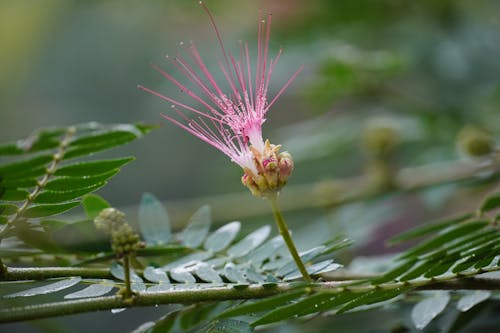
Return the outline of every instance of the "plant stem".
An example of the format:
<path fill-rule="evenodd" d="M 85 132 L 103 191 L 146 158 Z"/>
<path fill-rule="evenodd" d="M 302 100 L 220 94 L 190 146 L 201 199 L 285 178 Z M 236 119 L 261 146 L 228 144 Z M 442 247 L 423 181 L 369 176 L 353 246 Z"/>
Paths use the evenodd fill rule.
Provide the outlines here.
<path fill-rule="evenodd" d="M 109 268 L 97 268 L 75 267 L 24 267 L 20 268 L 14 267 L 6 267 L 5 273 L 1 276 L 0 280 L 9 281 L 34 280 L 40 280 L 44 279 L 77 276 L 84 278 L 103 279 L 114 279 Z"/>
<path fill-rule="evenodd" d="M 280 233 L 284 240 L 287 246 L 289 251 L 293 258 L 299 270 L 303 277 L 304 281 L 309 282 L 313 282 L 307 271 L 299 255 L 289 231 L 288 227 L 279 208 L 277 200 L 277 195 L 276 194 L 266 197 L 269 201 L 273 211 L 274 217 Z"/>
<path fill-rule="evenodd" d="M 400 288 L 406 288 L 401 292 L 429 290 L 500 290 L 500 281 L 486 278 L 464 278 L 458 279 L 449 277 L 436 281 L 432 280 L 399 282 L 392 282 L 376 285 L 369 283 L 361 285 L 349 285 L 354 281 L 336 282 L 323 282 L 301 287 L 288 283 L 280 283 L 272 287 L 268 287 L 260 285 L 251 285 L 244 289 L 235 288 L 231 285 L 217 287 L 194 289 L 173 289 L 168 291 L 140 293 L 136 294 L 132 303 L 119 296 L 108 296 L 39 304 L 31 304 L 24 306 L 0 309 L 0 323 L 30 320 L 81 313 L 127 307 L 136 307 L 153 306 L 159 304 L 193 304 L 207 301 L 242 300 L 263 298 L 285 293 L 292 290 L 303 290 L 305 295 L 311 292 L 325 292 L 333 294 L 340 294 L 346 292 L 363 293 L 378 289 L 392 290 Z"/>
<path fill-rule="evenodd" d="M 126 254 L 123 258 L 124 269 L 125 287 L 124 299 L 129 299 L 132 297 L 133 293 L 131 288 L 130 269 L 130 254 Z"/>

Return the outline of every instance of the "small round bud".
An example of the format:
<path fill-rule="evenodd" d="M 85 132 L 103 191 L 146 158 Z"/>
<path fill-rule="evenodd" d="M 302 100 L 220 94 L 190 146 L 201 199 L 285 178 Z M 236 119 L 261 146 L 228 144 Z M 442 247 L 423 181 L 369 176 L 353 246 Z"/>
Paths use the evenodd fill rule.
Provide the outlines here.
<path fill-rule="evenodd" d="M 377 156 L 385 156 L 393 152 L 400 142 L 400 133 L 394 125 L 387 121 L 376 121 L 374 120 L 365 125 L 362 136 L 362 144 L 367 151 Z"/>
<path fill-rule="evenodd" d="M 293 171 L 294 167 L 294 163 L 291 155 L 287 152 L 283 152 L 279 154 L 279 162 L 278 166 L 279 172 L 279 180 L 284 183 L 286 182 Z"/>
<path fill-rule="evenodd" d="M 106 232 L 111 233 L 115 227 L 126 223 L 125 217 L 124 213 L 114 208 L 107 208 L 102 210 L 99 214 L 94 220 L 95 225 L 98 230 L 102 230 Z"/>
<path fill-rule="evenodd" d="M 104 231 L 111 234 L 111 244 L 113 252 L 119 257 L 122 257 L 143 247 L 143 244 L 140 240 L 139 236 L 130 226 L 126 221 L 124 213 L 114 208 L 106 208 L 100 212 L 98 216 L 94 220 L 97 229 Z"/>
<path fill-rule="evenodd" d="M 479 128 L 472 126 L 465 126 L 459 133 L 457 139 L 457 147 L 459 151 L 468 156 L 473 157 L 479 157 L 487 155 L 493 152 L 495 147 L 495 141 L 492 135 L 488 132 Z"/>

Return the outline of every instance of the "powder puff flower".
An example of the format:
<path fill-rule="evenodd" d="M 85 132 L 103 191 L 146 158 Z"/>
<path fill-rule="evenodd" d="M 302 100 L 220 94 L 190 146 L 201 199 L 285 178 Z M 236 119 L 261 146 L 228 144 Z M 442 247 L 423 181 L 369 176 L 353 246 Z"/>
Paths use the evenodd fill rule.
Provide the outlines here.
<path fill-rule="evenodd" d="M 255 195 L 265 195 L 269 192 L 276 192 L 284 185 L 293 168 L 293 161 L 287 152 L 279 153 L 279 147 L 263 140 L 262 127 L 267 113 L 279 97 L 292 82 L 302 69 L 302 66 L 290 77 L 274 97 L 268 98 L 269 86 L 274 69 L 281 55 L 282 50 L 273 58 L 269 57 L 269 47 L 271 20 L 270 14 L 265 21 L 259 16 L 256 62 L 253 67 L 250 60 L 248 43 L 240 43 L 239 54 L 237 58 L 225 48 L 218 28 L 211 13 L 201 1 L 202 8 L 206 11 L 216 35 L 223 58 L 218 67 L 225 80 L 226 91 L 216 81 L 215 77 L 206 65 L 193 42 L 180 48 L 187 57 L 180 54 L 172 58 L 167 56 L 167 60 L 188 79 L 189 85 L 180 82 L 168 72 L 155 65 L 152 67 L 191 98 L 196 106 L 185 103 L 140 85 L 141 90 L 148 92 L 170 103 L 174 114 L 161 114 L 166 119 L 221 151 L 245 171 L 242 181 Z"/>

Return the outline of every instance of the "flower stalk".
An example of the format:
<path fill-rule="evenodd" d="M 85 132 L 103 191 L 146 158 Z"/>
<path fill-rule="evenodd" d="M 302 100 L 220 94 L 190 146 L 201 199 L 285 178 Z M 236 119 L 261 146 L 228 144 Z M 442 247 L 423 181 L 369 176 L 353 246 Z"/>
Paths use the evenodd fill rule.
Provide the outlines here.
<path fill-rule="evenodd" d="M 312 282 L 312 279 L 309 275 L 303 263 L 292 239 L 287 225 L 284 219 L 278 204 L 277 199 L 277 194 L 267 197 L 267 198 L 272 208 L 275 220 L 280 233 L 284 240 L 286 245 L 296 264 L 305 282 Z"/>

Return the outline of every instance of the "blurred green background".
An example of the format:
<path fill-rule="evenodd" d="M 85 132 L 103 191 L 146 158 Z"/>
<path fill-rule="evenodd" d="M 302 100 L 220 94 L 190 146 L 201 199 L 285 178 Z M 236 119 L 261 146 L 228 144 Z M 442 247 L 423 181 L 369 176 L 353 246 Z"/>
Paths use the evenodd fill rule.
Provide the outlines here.
<path fill-rule="evenodd" d="M 238 40 L 248 41 L 251 47 L 256 43 L 258 10 L 272 11 L 271 54 L 283 46 L 284 52 L 271 86 L 272 96 L 302 63 L 306 68 L 273 108 L 264 127 L 264 136 L 292 153 L 296 161 L 296 170 L 289 183 L 296 185 L 358 175 L 365 171 L 369 153 L 362 143 L 368 127 L 381 125 L 395 130 L 399 147 L 391 162 L 398 166 L 415 166 L 464 158 L 456 149 L 456 137 L 464 126 L 471 125 L 489 132 L 498 140 L 500 123 L 500 1 L 428 0 L 415 2 L 391 0 L 370 1 L 296 0 L 207 0 L 223 36 L 226 47 L 238 53 Z M 172 97 L 181 94 L 149 66 L 151 62 L 170 69 L 163 56 L 177 52 L 179 42 L 194 40 L 208 64 L 216 65 L 221 56 L 207 16 L 194 0 L 149 1 L 1 0 L 0 8 L 0 141 L 10 141 L 25 137 L 35 128 L 92 121 L 116 123 L 133 122 L 159 123 L 163 126 L 142 140 L 114 151 L 115 155 L 135 155 L 138 159 L 125 169 L 100 193 L 117 207 L 136 205 L 143 192 L 152 192 L 160 199 L 170 201 L 243 191 L 240 182 L 241 170 L 221 153 L 160 118 L 160 112 L 169 112 L 169 104 L 136 89 L 139 83 Z M 489 187 L 458 189 L 458 185 L 450 184 L 403 196 L 382 197 L 374 201 L 355 203 L 335 210 L 315 209 L 302 210 L 288 215 L 292 225 L 313 231 L 301 241 L 308 246 L 325 229 L 327 235 L 342 226 L 356 243 L 360 254 L 385 253 L 382 239 L 417 222 L 475 205 Z M 379 328 L 364 328 L 371 332 L 385 332 L 396 320 L 390 318 Z M 237 209 L 243 215 L 260 201 L 250 200 Z M 363 332 L 353 323 L 351 331 Z"/>

